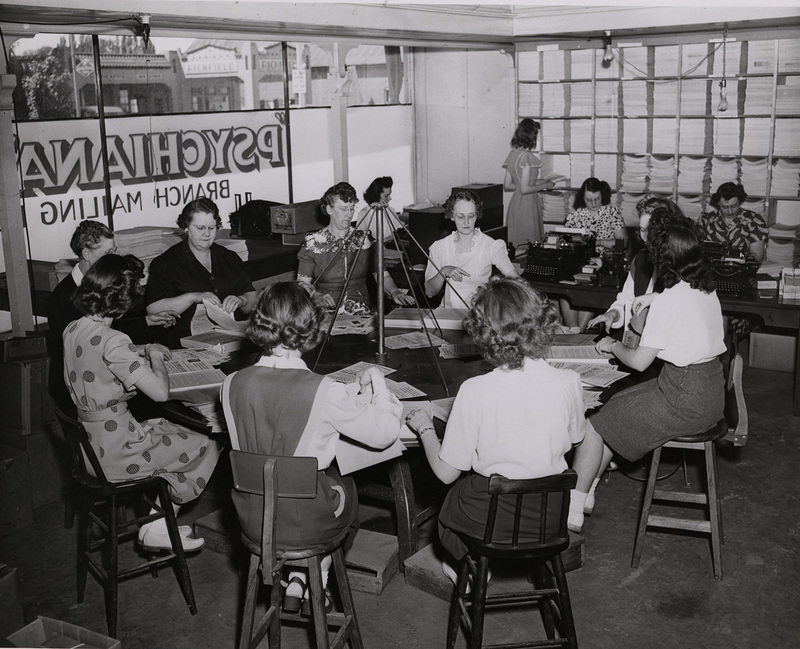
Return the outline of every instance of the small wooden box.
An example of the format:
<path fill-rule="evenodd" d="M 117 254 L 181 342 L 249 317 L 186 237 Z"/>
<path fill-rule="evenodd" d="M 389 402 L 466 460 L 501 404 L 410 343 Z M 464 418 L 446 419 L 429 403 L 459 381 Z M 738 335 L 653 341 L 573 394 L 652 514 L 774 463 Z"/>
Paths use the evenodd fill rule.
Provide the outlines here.
<path fill-rule="evenodd" d="M 435 596 L 449 602 L 452 598 L 454 587 L 452 582 L 442 571 L 442 561 L 445 553 L 435 544 L 431 544 L 420 550 L 405 561 L 405 580 L 406 584 Z M 580 568 L 584 562 L 584 552 L 585 538 L 577 534 L 571 533 L 571 545 L 562 555 L 562 561 L 566 572 Z M 503 576 L 504 585 L 501 590 L 519 590 L 518 577 L 507 578 Z M 490 583 L 490 589 L 500 575 L 498 570 Z"/>
<path fill-rule="evenodd" d="M 380 594 L 399 569 L 397 537 L 368 530 L 361 529 L 356 535 L 353 545 L 345 555 L 345 559 L 351 588 L 353 590 L 375 594 Z"/>

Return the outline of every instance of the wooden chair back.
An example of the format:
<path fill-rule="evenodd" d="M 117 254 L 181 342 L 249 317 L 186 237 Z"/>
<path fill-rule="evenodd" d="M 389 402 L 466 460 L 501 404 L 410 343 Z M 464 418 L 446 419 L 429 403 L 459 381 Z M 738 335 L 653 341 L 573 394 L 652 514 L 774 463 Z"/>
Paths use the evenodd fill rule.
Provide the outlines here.
<path fill-rule="evenodd" d="M 95 486 L 109 487 L 110 483 L 107 479 L 99 460 L 89 440 L 88 433 L 80 422 L 56 407 L 55 413 L 68 444 L 74 476 L 77 481 L 86 486 Z M 87 459 L 95 475 L 90 473 L 86 464 Z"/>
<path fill-rule="evenodd" d="M 567 518 L 569 510 L 570 490 L 575 487 L 577 480 L 576 471 L 569 469 L 560 474 L 535 479 L 513 480 L 494 473 L 490 478 L 488 492 L 491 496 L 483 540 L 478 550 L 482 553 L 494 556 L 535 556 L 569 546 L 569 534 L 567 528 Z M 514 517 L 511 538 L 499 538 L 495 531 L 498 509 L 499 497 L 513 496 L 514 508 Z M 523 529 L 522 521 L 524 508 L 538 502 L 539 510 L 539 523 L 535 541 L 531 541 L 532 531 Z"/>
<path fill-rule="evenodd" d="M 262 455 L 231 449 L 230 456 L 235 490 L 254 495 L 263 496 L 263 518 L 261 540 L 261 551 L 262 573 L 264 583 L 272 585 L 279 574 L 282 564 L 277 558 L 276 533 L 278 498 L 314 498 L 317 494 L 318 463 L 316 457 L 295 457 Z"/>

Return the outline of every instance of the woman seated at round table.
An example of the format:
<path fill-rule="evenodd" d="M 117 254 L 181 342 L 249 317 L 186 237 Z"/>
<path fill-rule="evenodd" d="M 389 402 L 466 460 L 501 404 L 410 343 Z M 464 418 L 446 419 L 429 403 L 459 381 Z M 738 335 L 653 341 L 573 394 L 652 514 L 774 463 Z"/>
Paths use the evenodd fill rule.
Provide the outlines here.
<path fill-rule="evenodd" d="M 654 272 L 648 249 L 648 235 L 650 224 L 657 229 L 671 220 L 685 218 L 680 208 L 671 200 L 658 197 L 648 197 L 639 201 L 635 207 L 639 217 L 639 238 L 644 245 L 636 254 L 631 262 L 622 290 L 618 293 L 614 302 L 608 310 L 589 321 L 587 328 L 591 328 L 597 325 L 603 325 L 607 334 L 614 328 L 627 327 L 631 320 L 633 302 L 635 298 L 646 293 L 661 292 L 663 287 Z"/>
<path fill-rule="evenodd" d="M 564 455 L 583 439 L 586 427 L 580 376 L 575 372 L 550 366 L 543 357 L 557 330 L 559 317 L 557 307 L 521 278 L 495 277 L 478 290 L 472 307 L 464 321 L 465 329 L 479 346 L 484 359 L 495 367 L 490 373 L 468 379 L 459 388 L 441 444 L 430 417 L 423 409 L 410 412 L 406 422 L 419 436 L 431 469 L 444 484 L 452 484 L 439 513 L 439 537 L 451 557 L 459 561 L 468 551 L 458 533 L 482 539 L 485 528 L 489 502 L 488 485 L 491 475 L 496 473 L 510 479 L 532 479 L 561 473 L 569 467 Z M 501 500 L 496 529 L 510 538 L 513 519 L 513 503 Z M 523 521 L 526 526 L 540 517 L 536 507 L 526 508 Z M 455 572 L 445 559 L 442 566 L 444 572 L 455 582 Z"/>
<path fill-rule="evenodd" d="M 217 205 L 207 197 L 188 202 L 177 219 L 178 226 L 184 230 L 186 237 L 157 257 L 150 263 L 146 294 L 147 313 L 155 313 L 165 310 L 180 313 L 177 324 L 164 332 L 163 342 L 170 348 L 180 348 L 180 339 L 192 334 L 192 321 L 206 312 L 200 305 L 206 300 L 230 313 L 250 314 L 255 304 L 257 294 L 245 271 L 241 258 L 235 253 L 214 242 L 222 222 Z"/>
<path fill-rule="evenodd" d="M 134 257 L 106 254 L 88 270 L 73 297 L 74 305 L 84 316 L 68 325 L 64 334 L 64 377 L 77 410 L 77 416 L 89 435 L 90 442 L 109 480 L 121 481 L 158 474 L 167 481 L 175 510 L 181 505 L 197 498 L 206 486 L 218 461 L 220 450 L 218 444 L 207 436 L 162 419 L 136 420 L 128 409 L 128 401 L 140 392 L 159 403 L 169 399 L 169 379 L 164 361 L 172 357 L 168 349 L 158 344 L 134 345 L 126 334 L 111 328 L 113 320 L 140 306 L 143 300 L 142 263 Z M 138 536 L 140 544 L 147 550 L 171 549 L 164 518 L 141 526 Z M 199 550 L 204 539 L 190 537 L 191 528 L 180 527 L 184 550 Z"/>
<path fill-rule="evenodd" d="M 319 472 L 317 497 L 306 500 L 279 501 L 277 517 L 277 546 L 283 549 L 303 549 L 329 540 L 350 527 L 354 533 L 358 525 L 358 502 L 355 484 L 351 477 L 342 477 L 333 461 L 341 435 L 372 448 L 383 449 L 394 443 L 400 432 L 401 404 L 389 391 L 382 373 L 376 368 L 364 369 L 356 382 L 346 385 L 310 371 L 300 356 L 317 346 L 322 338 L 322 313 L 303 287 L 294 282 L 278 282 L 264 291 L 251 317 L 247 337 L 264 351 L 255 365 L 229 375 L 222 387 L 222 402 L 233 447 L 251 453 L 282 456 L 311 456 L 317 458 Z M 244 533 L 255 542 L 261 538 L 262 498 L 234 491 L 233 498 Z M 291 571 L 284 599 L 284 611 L 298 612 L 307 593 L 305 572 Z M 330 561 L 329 555 L 322 561 L 324 586 Z"/>
<path fill-rule="evenodd" d="M 597 247 L 613 248 L 615 239 L 625 239 L 625 224 L 619 208 L 611 203 L 611 189 L 608 183 L 591 176 L 584 181 L 575 196 L 572 210 L 567 216 L 564 227 L 584 229 L 596 238 Z M 594 313 L 590 311 L 574 310 L 566 299 L 560 299 L 560 307 L 565 326 L 580 328 L 583 332 Z"/>
<path fill-rule="evenodd" d="M 768 234 L 768 227 L 763 216 L 752 211 L 742 208 L 742 203 L 748 197 L 742 185 L 731 182 L 727 182 L 720 185 L 710 199 L 710 203 L 714 210 L 705 213 L 701 216 L 700 225 L 706 240 L 726 244 L 732 252 L 751 253 L 758 263 L 764 260 L 766 252 L 765 242 Z"/>
<path fill-rule="evenodd" d="M 299 261 L 297 278 L 311 294 L 313 299 L 324 309 L 334 309 L 342 298 L 339 312 L 354 315 L 369 315 L 372 311 L 373 301 L 367 286 L 367 276 L 370 271 L 377 277 L 378 268 L 373 238 L 370 233 L 351 226 L 357 198 L 355 190 L 349 183 L 341 182 L 329 188 L 321 198 L 321 211 L 330 221 L 324 228 L 308 235 L 298 254 Z M 397 287 L 388 272 L 383 270 L 384 292 L 396 305 L 411 305 L 415 300 Z"/>
<path fill-rule="evenodd" d="M 394 241 L 394 232 L 405 227 L 400 218 L 389 204 L 392 197 L 393 179 L 389 176 L 375 178 L 364 193 L 363 198 L 367 204 L 359 213 L 356 220 L 356 227 L 363 230 L 369 230 L 373 238 L 377 241 L 377 222 L 382 214 L 375 209 L 383 206 L 386 217 L 383 222 L 384 241 Z M 370 215 L 371 209 L 375 212 Z"/>
<path fill-rule="evenodd" d="M 442 307 L 469 309 L 476 290 L 488 281 L 494 267 L 507 277 L 517 277 L 518 273 L 510 261 L 504 240 L 494 239 L 483 233 L 476 226 L 482 215 L 483 206 L 479 196 L 468 190 L 457 190 L 450 195 L 444 204 L 445 216 L 455 223 L 455 231 L 431 245 L 425 275 L 425 291 L 429 298 L 445 290 Z"/>
<path fill-rule="evenodd" d="M 605 337 L 597 343 L 597 349 L 612 355 L 634 370 L 645 371 L 658 357 L 664 362 L 658 377 L 618 392 L 590 418 L 585 439 L 576 451 L 573 467 L 578 474 L 577 488 L 572 493 L 568 523 L 572 531 L 580 531 L 583 523 L 586 499 L 593 480 L 607 467 L 614 452 L 633 462 L 673 438 L 704 433 L 722 418 L 724 405 L 724 386 L 723 369 L 719 357 L 725 350 L 722 312 L 710 270 L 703 253 L 702 238 L 696 225 L 687 218 L 666 223 L 662 230 L 654 231 L 652 225 L 648 234 L 650 254 L 657 277 L 663 282 L 664 292 L 639 296 L 634 303 L 634 313 L 648 306 L 649 311 L 638 347 L 630 347 L 611 337 Z"/>

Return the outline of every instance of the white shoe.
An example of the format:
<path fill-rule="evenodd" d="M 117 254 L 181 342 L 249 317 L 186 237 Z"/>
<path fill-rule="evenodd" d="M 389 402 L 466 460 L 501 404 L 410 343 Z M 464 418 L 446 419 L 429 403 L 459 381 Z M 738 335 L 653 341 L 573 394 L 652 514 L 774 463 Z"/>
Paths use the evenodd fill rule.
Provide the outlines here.
<path fill-rule="evenodd" d="M 454 568 L 446 561 L 442 561 L 442 572 L 452 581 L 454 585 L 457 585 L 458 576 Z M 470 594 L 472 589 L 472 584 L 473 578 L 471 574 L 469 576 L 465 594 Z M 488 571 L 487 580 L 487 585 L 490 581 L 491 583 L 492 575 L 491 567 Z"/>
<path fill-rule="evenodd" d="M 581 532 L 584 519 L 584 514 L 581 512 L 574 512 L 570 511 L 568 515 L 567 527 L 569 531 L 577 533 Z"/>
<path fill-rule="evenodd" d="M 594 493 L 589 493 L 586 497 L 584 504 L 584 508 L 583 509 L 584 515 L 591 515 L 595 504 L 595 497 Z"/>
<path fill-rule="evenodd" d="M 144 550 L 152 552 L 165 551 L 172 551 L 172 545 L 168 532 L 153 526 L 143 526 L 140 530 L 138 540 Z M 200 538 L 194 538 L 181 534 L 180 537 L 184 552 L 191 552 L 200 550 L 204 544 L 204 539 Z"/>
<path fill-rule="evenodd" d="M 183 537 L 191 537 L 192 535 L 192 527 L 187 525 L 179 525 L 178 528 L 179 534 Z"/>

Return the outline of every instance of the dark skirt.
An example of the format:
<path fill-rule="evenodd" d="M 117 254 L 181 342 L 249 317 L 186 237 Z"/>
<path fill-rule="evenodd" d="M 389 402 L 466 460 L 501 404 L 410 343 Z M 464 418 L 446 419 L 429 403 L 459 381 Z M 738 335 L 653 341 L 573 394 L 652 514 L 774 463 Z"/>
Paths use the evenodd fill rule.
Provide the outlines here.
<path fill-rule="evenodd" d="M 704 363 L 680 367 L 665 362 L 658 377 L 615 394 L 590 420 L 595 429 L 611 449 L 630 461 L 634 461 L 673 438 L 700 434 L 711 428 L 723 417 L 724 403 L 724 382 L 722 366 L 718 358 Z"/>
<path fill-rule="evenodd" d="M 458 561 L 468 553 L 467 545 L 460 538 L 459 533 L 482 541 L 484 536 L 490 501 L 488 492 L 489 478 L 473 473 L 466 473 L 459 478 L 450 489 L 444 501 L 439 514 L 439 534 L 443 547 Z M 540 495 L 525 496 L 520 529 L 520 542 L 536 541 L 539 535 L 540 515 Z M 510 545 L 516 496 L 500 496 L 493 541 Z M 558 516 L 552 516 L 548 523 L 547 529 L 548 537 L 558 532 Z M 548 507 L 548 511 L 557 513 L 558 508 L 554 502 Z"/>

